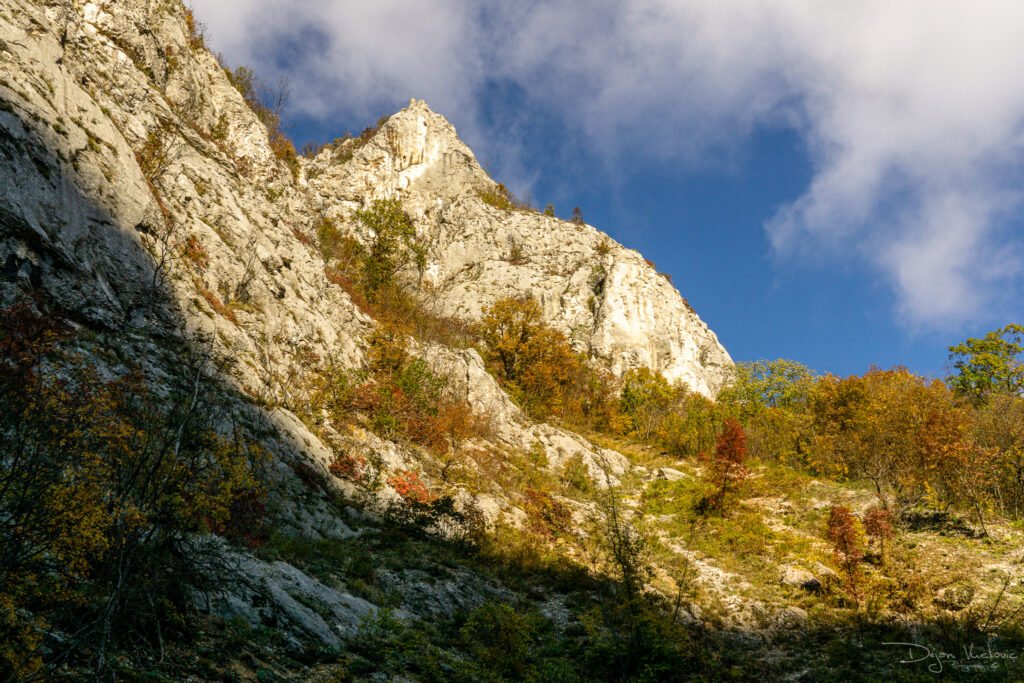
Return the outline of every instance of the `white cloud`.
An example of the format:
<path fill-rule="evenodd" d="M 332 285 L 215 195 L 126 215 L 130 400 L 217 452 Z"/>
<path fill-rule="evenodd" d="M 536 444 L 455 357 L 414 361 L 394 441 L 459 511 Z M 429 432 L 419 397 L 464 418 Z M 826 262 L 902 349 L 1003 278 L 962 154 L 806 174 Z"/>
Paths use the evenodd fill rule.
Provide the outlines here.
<path fill-rule="evenodd" d="M 314 118 L 339 112 L 367 117 L 406 96 L 422 97 L 454 120 L 478 147 L 490 137 L 499 141 L 491 152 L 514 149 L 514 137 L 485 130 L 477 107 L 488 77 L 519 84 L 533 105 L 556 115 L 581 132 L 583 144 L 611 165 L 626 157 L 665 156 L 701 165 L 730 154 L 760 126 L 793 126 L 806 140 L 815 174 L 804 193 L 766 219 L 767 236 L 781 264 L 854 262 L 885 278 L 895 292 L 897 314 L 911 326 L 948 326 L 992 314 L 1019 286 L 1016 225 L 1021 223 L 1024 81 L 1018 73 L 1024 62 L 1024 4 L 1012 0 L 969 3 L 958 0 L 863 0 L 853 3 L 801 0 L 636 0 L 626 3 L 603 0 L 495 1 L 484 6 L 459 0 L 351 0 L 196 0 L 197 12 L 210 26 L 214 43 L 234 61 L 253 64 L 262 73 L 289 72 L 297 103 Z M 267 46 L 289 45 L 286 60 Z"/>

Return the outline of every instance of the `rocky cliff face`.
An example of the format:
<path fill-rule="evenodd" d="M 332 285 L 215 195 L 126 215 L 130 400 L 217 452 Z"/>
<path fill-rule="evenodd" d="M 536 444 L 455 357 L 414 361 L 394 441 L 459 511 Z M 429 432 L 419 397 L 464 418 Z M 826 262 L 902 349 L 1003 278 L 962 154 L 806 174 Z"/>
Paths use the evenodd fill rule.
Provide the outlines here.
<path fill-rule="evenodd" d="M 348 148 L 324 151 L 306 167 L 309 185 L 323 211 L 343 217 L 371 197 L 401 197 L 433 247 L 424 280 L 436 289 L 445 314 L 472 320 L 479 317 L 481 309 L 497 299 L 512 295 L 533 295 L 541 301 L 548 321 L 563 330 L 578 347 L 609 363 L 617 373 L 632 367 L 646 366 L 711 397 L 719 390 L 732 360 L 716 338 L 664 276 L 637 252 L 624 248 L 590 225 L 580 225 L 528 210 L 507 210 L 488 205 L 479 194 L 495 186 L 445 118 L 431 111 L 423 101 L 412 100 L 409 106 L 388 119 L 370 142 L 356 150 L 349 161 L 339 165 L 338 155 L 351 153 Z"/>
<path fill-rule="evenodd" d="M 242 412 L 261 411 L 272 432 L 262 438 L 275 460 L 274 506 L 284 523 L 309 538 L 340 538 L 354 533 L 323 497 L 310 497 L 293 471 L 297 462 L 329 478 L 326 466 L 338 452 L 375 452 L 387 471 L 412 468 L 423 454 L 356 428 L 323 442 L 286 408 L 303 402 L 299 381 L 311 358 L 328 359 L 345 368 L 360 367 L 374 322 L 324 276 L 324 264 L 311 238 L 318 220 L 330 216 L 359 239 L 351 213 L 374 199 L 399 197 L 431 249 L 423 278 L 409 285 L 430 288 L 443 314 L 473 321 L 488 304 L 508 295 L 535 295 L 548 319 L 594 358 L 616 370 L 645 365 L 712 397 L 732 362 L 714 335 L 667 280 L 641 257 L 594 229 L 528 211 L 496 209 L 480 197 L 495 186 L 446 120 L 417 100 L 392 117 L 364 144 L 329 148 L 312 160 L 298 159 L 294 174 L 269 147 L 266 130 L 217 62 L 191 31 L 182 5 L 164 0 L 100 1 L 0 0 L 0 298 L 6 303 L 27 292 L 39 295 L 124 358 L 144 362 L 154 383 L 174 367 L 168 343 L 181 340 L 217 348 L 235 360 L 224 372 Z M 537 467 L 553 469 L 578 456 L 600 485 L 602 469 L 614 478 L 629 470 L 626 458 L 563 429 L 529 421 L 504 394 L 474 351 L 426 345 L 420 351 L 478 409 L 492 416 L 492 431 L 485 445 L 496 453 L 540 449 L 548 455 Z M 257 592 L 297 631 L 332 645 L 374 606 L 326 586 L 282 563 L 266 564 L 246 556 L 238 561 L 251 580 L 245 593 L 228 597 L 222 608 L 259 622 L 248 593 Z M 477 502 L 489 520 L 524 517 L 507 491 L 481 495 Z M 318 615 L 305 606 L 312 594 L 330 607 Z M 413 579 L 397 577 L 410 594 L 425 588 Z"/>
<path fill-rule="evenodd" d="M 707 514 L 715 467 L 696 455 L 714 450 L 720 416 L 705 401 L 678 394 L 669 416 L 658 400 L 654 411 L 681 441 L 639 438 L 645 416 L 637 410 L 629 437 L 613 409 L 598 421 L 548 424 L 529 417 L 493 378 L 468 334 L 406 335 L 410 320 L 388 321 L 382 307 L 353 302 L 362 292 L 325 261 L 320 228 L 329 224 L 357 241 L 369 241 L 354 213 L 380 199 L 399 198 L 428 252 L 424 268 L 400 273 L 410 308 L 455 329 L 504 296 L 532 295 L 542 304 L 543 315 L 595 363 L 618 371 L 646 365 L 706 396 L 715 396 L 731 367 L 730 357 L 677 291 L 643 259 L 595 229 L 509 205 L 446 120 L 416 100 L 368 134 L 303 160 L 270 143 L 268 130 L 199 36 L 180 0 L 0 0 L 0 413 L 0 679 L 25 680 L 9 667 L 37 654 L 48 661 L 36 679 L 273 680 L 758 680 L 903 679 L 890 641 L 936 643 L 951 653 L 975 637 L 993 652 L 1019 652 L 1021 530 L 1002 519 L 977 532 L 947 510 L 915 510 L 893 537 L 881 528 L 865 554 L 862 603 L 843 584 L 855 578 L 824 533 L 838 509 L 880 512 L 874 490 L 786 464 L 804 460 L 804 412 L 759 411 L 750 443 L 752 474 L 729 513 Z M 408 413 L 415 382 L 444 389 L 419 393 L 433 441 L 373 420 L 374 400 Z M 572 386 L 601 410 L 617 397 Z M 12 546 L 39 560 L 11 571 Z M 221 489 L 198 471 L 231 469 Z M 417 371 L 405 386 L 394 379 L 403 366 Z M 737 471 L 730 459 L 717 500 Z M 991 622 L 989 632 L 949 628 Z M 1016 631 L 1001 650 L 991 637 Z M 82 515 L 97 522 L 68 531 Z M 993 669 L 992 680 L 1022 677 Z"/>
<path fill-rule="evenodd" d="M 475 320 L 483 307 L 504 296 L 530 294 L 541 300 L 548 320 L 566 332 L 577 345 L 617 370 L 644 365 L 709 396 L 716 392 L 731 361 L 717 339 L 673 287 L 634 251 L 623 248 L 595 229 L 526 211 L 504 211 L 487 205 L 477 193 L 494 185 L 447 121 L 416 100 L 388 120 L 371 140 L 342 162 L 334 149 L 303 165 L 297 183 L 273 159 L 264 130 L 208 51 L 190 49 L 185 21 L 162 5 L 86 3 L 78 6 L 11 1 L 3 24 L 5 123 L 7 187 L 0 198 L 8 225 L 3 246 L 9 270 L 37 269 L 44 286 L 80 290 L 73 305 L 107 326 L 141 318 L 152 301 L 146 290 L 154 254 L 159 263 L 169 242 L 198 244 L 205 253 L 199 274 L 167 271 L 176 299 L 191 327 L 224 337 L 247 359 L 246 385 L 254 390 L 287 365 L 287 348 L 304 345 L 321 354 L 342 350 L 350 363 L 358 360 L 357 331 L 367 325 L 341 291 L 323 278 L 321 265 L 300 238 L 321 214 L 348 219 L 352 211 L 376 198 L 400 197 L 432 247 L 425 275 L 446 314 Z M 74 276 L 49 269 L 43 251 L 32 249 L 30 234 L 75 270 Z M 211 295 L 232 309 L 237 324 L 211 310 Z M 138 162 L 138 152 L 159 157 Z"/>

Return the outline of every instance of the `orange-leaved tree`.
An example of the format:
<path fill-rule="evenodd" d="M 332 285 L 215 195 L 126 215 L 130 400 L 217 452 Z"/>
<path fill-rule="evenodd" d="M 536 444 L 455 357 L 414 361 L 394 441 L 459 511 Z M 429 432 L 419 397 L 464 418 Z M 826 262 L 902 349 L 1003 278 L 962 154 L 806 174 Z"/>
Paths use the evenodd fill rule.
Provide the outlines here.
<path fill-rule="evenodd" d="M 815 468 L 827 473 L 870 482 L 882 507 L 904 509 L 923 500 L 928 493 L 935 464 L 942 459 L 942 450 L 951 447 L 960 439 L 960 429 L 949 424 L 957 419 L 955 398 L 945 385 L 913 374 L 904 368 L 881 370 L 876 368 L 861 376 L 853 376 L 843 379 L 827 375 L 818 382 L 811 394 L 811 408 L 815 424 Z"/>
<path fill-rule="evenodd" d="M 731 496 L 736 493 L 749 474 L 749 470 L 745 464 L 747 455 L 746 440 L 742 425 L 736 418 L 726 418 L 721 431 L 717 436 L 714 456 L 705 456 L 708 480 L 713 485 L 713 491 L 703 502 L 709 508 L 723 513 Z"/>
<path fill-rule="evenodd" d="M 863 524 L 846 506 L 832 506 L 827 527 L 827 537 L 832 545 L 835 558 L 843 571 L 848 590 L 856 606 L 860 600 L 861 569 L 860 564 L 864 556 L 866 541 Z"/>
<path fill-rule="evenodd" d="M 864 513 L 863 527 L 868 537 L 878 543 L 881 564 L 885 565 L 888 558 L 887 554 L 888 544 L 895 534 L 894 517 L 890 510 L 877 506 L 873 506 Z"/>

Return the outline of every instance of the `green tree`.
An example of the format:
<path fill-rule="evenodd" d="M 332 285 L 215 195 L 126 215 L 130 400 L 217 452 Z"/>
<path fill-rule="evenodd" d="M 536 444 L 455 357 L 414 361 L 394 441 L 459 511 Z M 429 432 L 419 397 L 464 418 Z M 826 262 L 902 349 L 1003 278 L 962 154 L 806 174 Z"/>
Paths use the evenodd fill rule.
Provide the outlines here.
<path fill-rule="evenodd" d="M 369 208 L 355 211 L 355 219 L 372 234 L 364 269 L 364 285 L 368 299 L 372 301 L 379 291 L 393 282 L 397 274 L 409 265 L 415 265 L 420 272 L 426 265 L 426 247 L 417 237 L 415 226 L 398 199 L 374 200 Z"/>
<path fill-rule="evenodd" d="M 664 419 L 659 431 L 662 443 L 671 454 L 681 457 L 693 457 L 714 448 L 717 436 L 725 416 L 718 404 L 699 394 L 690 392 L 683 394 L 674 410 Z"/>
<path fill-rule="evenodd" d="M 777 359 L 736 364 L 732 380 L 718 396 L 723 410 L 741 418 L 747 431 L 750 454 L 762 459 L 771 459 L 799 467 L 804 465 L 810 440 L 811 420 L 808 409 L 810 396 L 816 381 L 816 374 L 804 365 L 791 360 Z"/>
<path fill-rule="evenodd" d="M 627 417 L 629 432 L 642 439 L 646 440 L 657 434 L 662 424 L 678 403 L 678 392 L 661 374 L 644 367 L 630 370 L 624 375 L 620 399 L 620 411 Z"/>
<path fill-rule="evenodd" d="M 957 395 L 968 398 L 976 405 L 981 405 L 993 394 L 1001 393 L 1019 396 L 1024 390 L 1024 363 L 1021 358 L 1024 347 L 1024 325 L 1010 324 L 1000 329 L 991 331 L 981 338 L 969 338 L 964 342 L 949 348 L 949 357 L 956 372 L 947 378 L 949 385 Z"/>
<path fill-rule="evenodd" d="M 743 413 L 748 413 L 764 407 L 771 408 L 793 408 L 805 405 L 816 376 L 813 370 L 795 361 L 783 359 L 738 363 L 735 367 L 735 374 L 733 380 L 719 398 L 720 401 L 737 405 Z"/>

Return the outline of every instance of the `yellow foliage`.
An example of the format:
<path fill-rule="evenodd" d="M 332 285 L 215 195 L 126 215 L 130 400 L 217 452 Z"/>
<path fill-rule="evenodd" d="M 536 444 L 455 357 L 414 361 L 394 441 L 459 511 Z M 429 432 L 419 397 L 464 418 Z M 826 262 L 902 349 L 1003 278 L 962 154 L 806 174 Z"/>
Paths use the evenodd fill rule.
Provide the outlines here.
<path fill-rule="evenodd" d="M 168 396 L 152 394 L 138 370 L 108 380 L 74 354 L 63 349 L 67 334 L 57 323 L 34 312 L 29 304 L 0 309 L 0 446 L 4 467 L 0 469 L 0 643 L 0 678 L 9 673 L 19 677 L 39 666 L 37 634 L 47 621 L 65 617 L 71 605 L 86 610 L 106 600 L 107 591 L 120 591 L 124 601 L 132 590 L 159 596 L 163 584 L 149 572 L 155 562 L 161 575 L 176 554 L 162 555 L 181 536 L 213 529 L 223 531 L 231 524 L 235 500 L 258 489 L 252 467 L 256 452 L 240 438 L 228 439 L 211 429 L 210 391 L 199 370 L 186 387 L 168 387 Z M 119 605 L 113 604 L 104 619 L 115 619 Z"/>
<path fill-rule="evenodd" d="M 582 365 L 563 334 L 545 323 L 539 303 L 533 298 L 506 298 L 497 301 L 485 310 L 479 328 L 480 336 L 484 343 L 486 359 L 499 378 L 514 394 L 517 399 L 529 412 L 539 416 L 564 414 L 568 408 L 568 388 L 580 373 Z"/>

